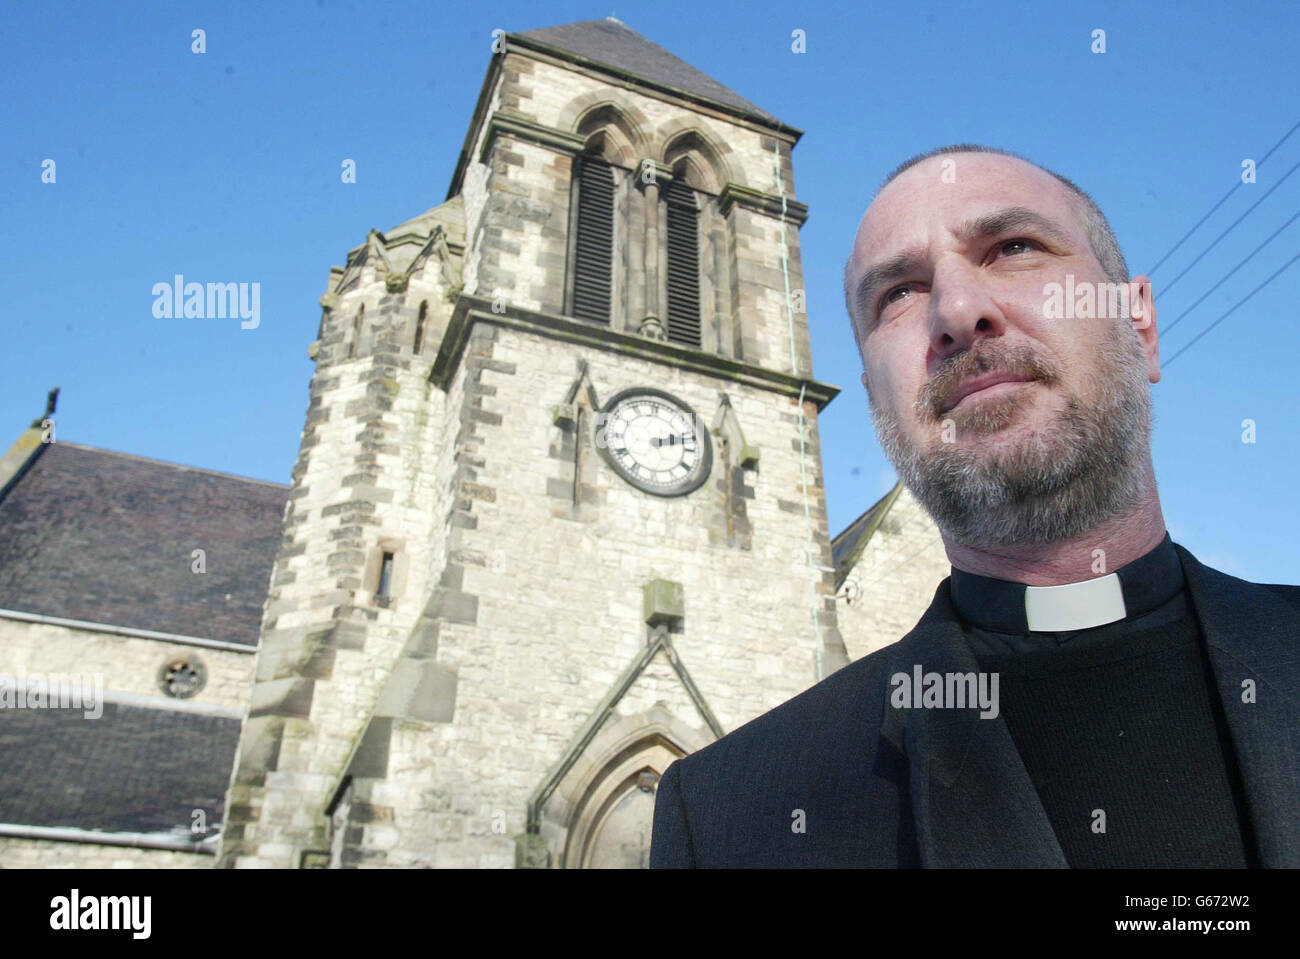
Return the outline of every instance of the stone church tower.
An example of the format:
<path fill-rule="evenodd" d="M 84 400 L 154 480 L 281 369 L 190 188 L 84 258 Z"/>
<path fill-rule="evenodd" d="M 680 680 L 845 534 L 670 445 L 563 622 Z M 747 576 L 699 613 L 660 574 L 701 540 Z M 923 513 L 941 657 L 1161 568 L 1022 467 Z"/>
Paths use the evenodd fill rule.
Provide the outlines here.
<path fill-rule="evenodd" d="M 375 230 L 329 274 L 307 413 L 262 627 L 253 688 L 230 787 L 219 867 L 576 867 L 644 864 L 656 784 L 667 765 L 794 696 L 848 661 L 836 621 L 836 580 L 823 496 L 818 414 L 839 390 L 814 380 L 798 237 L 808 209 L 796 200 L 790 152 L 801 134 L 611 18 L 499 37 L 445 202 L 385 233 Z"/>

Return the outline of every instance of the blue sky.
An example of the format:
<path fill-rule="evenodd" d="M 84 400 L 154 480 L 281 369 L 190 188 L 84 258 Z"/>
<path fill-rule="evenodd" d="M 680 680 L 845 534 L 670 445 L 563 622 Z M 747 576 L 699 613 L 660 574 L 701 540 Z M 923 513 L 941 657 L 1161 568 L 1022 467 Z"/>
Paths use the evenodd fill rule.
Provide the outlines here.
<path fill-rule="evenodd" d="M 47 389 L 61 385 L 58 439 L 286 483 L 296 456 L 312 367 L 305 350 L 315 335 L 328 272 L 373 227 L 385 230 L 443 200 L 489 58 L 492 29 L 519 31 L 615 14 L 624 22 L 806 134 L 794 152 L 797 196 L 811 208 L 802 239 L 816 378 L 843 388 L 821 421 L 831 531 L 837 532 L 890 487 L 894 475 L 870 427 L 857 352 L 842 304 L 841 271 L 858 220 L 881 178 L 904 158 L 935 145 L 972 141 L 1016 150 L 1069 177 L 1093 194 L 1112 221 L 1134 273 L 1148 271 L 1237 182 L 1243 158 L 1258 159 L 1300 119 L 1294 38 L 1300 35 L 1300 7 L 1290 3 L 874 3 L 843 6 L 747 3 L 337 3 L 320 3 L 110 4 L 9 3 L 0 44 L 2 175 L 5 376 L 0 377 L 0 441 L 7 445 L 41 410 Z M 1175 539 L 1217 568 L 1258 581 L 1300 583 L 1300 511 L 1295 506 L 1300 444 L 1295 340 L 1298 263 L 1179 357 L 1155 387 L 1154 455 L 1166 519 Z M 1277 183 L 1300 159 L 1298 130 L 1153 277 L 1162 329 L 1300 208 L 1300 173 Z M 151 289 L 177 273 L 196 279 L 261 283 L 261 325 L 242 331 L 238 320 L 156 319 Z M 1170 357 L 1300 250 L 1300 224 L 1291 225 L 1163 338 L 1162 355 Z M 1229 224 L 1274 185 L 1277 191 L 1165 294 L 1161 291 Z M 357 163 L 356 184 L 339 180 L 344 157 Z M 191 53 L 193 29 L 206 30 L 207 53 Z M 807 53 L 790 52 L 794 29 L 806 31 Z M 1106 53 L 1091 53 L 1093 30 L 1106 30 Z M 56 161 L 56 183 L 40 182 L 46 158 Z M 1241 442 L 1245 419 L 1256 422 L 1256 443 Z"/>

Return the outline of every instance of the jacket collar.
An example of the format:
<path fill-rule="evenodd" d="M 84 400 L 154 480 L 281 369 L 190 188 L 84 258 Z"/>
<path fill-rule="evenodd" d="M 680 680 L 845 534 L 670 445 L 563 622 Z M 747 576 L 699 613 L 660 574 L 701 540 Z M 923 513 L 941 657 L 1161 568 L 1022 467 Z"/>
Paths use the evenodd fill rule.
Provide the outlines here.
<path fill-rule="evenodd" d="M 1300 868 L 1300 600 L 1300 587 L 1254 584 L 1206 567 L 1179 545 L 1178 551 L 1207 646 L 1210 662 L 1241 773 L 1261 866 Z"/>
<path fill-rule="evenodd" d="M 1300 609 L 1279 592 L 1292 587 L 1271 587 L 1239 580 L 1203 565 L 1178 545 L 1191 599 L 1207 639 L 1210 660 L 1241 771 L 1261 865 L 1299 867 L 1300 863 L 1300 723 L 1300 655 Z M 1003 718 L 980 718 L 978 709 L 894 709 L 886 695 L 880 734 L 909 759 L 911 800 L 922 864 L 928 867 L 1064 868 L 1068 865 Z M 965 640 L 945 578 L 916 628 L 890 650 L 889 673 L 908 673 L 918 664 L 927 672 L 979 673 L 979 667 Z M 1242 703 L 1244 681 L 1253 681 L 1254 702 Z"/>
<path fill-rule="evenodd" d="M 907 756 L 910 769 L 909 789 L 921 862 L 924 867 L 971 868 L 1066 868 L 1067 862 L 1002 716 L 983 719 L 977 709 L 894 709 L 887 696 L 880 734 Z M 892 649 L 890 673 L 910 673 L 918 663 L 924 672 L 979 673 L 978 665 L 965 640 L 945 579 L 940 585 L 929 608 L 912 632 Z"/>

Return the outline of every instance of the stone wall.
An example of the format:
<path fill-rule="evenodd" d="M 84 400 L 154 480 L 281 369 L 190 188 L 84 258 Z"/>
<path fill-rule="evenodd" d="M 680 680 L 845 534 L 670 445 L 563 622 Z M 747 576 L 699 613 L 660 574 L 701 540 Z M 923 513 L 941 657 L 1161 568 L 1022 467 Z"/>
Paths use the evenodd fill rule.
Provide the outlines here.
<path fill-rule="evenodd" d="M 468 370 L 478 373 L 473 391 L 460 376 L 466 406 L 483 412 L 460 442 L 474 449 L 477 463 L 447 546 L 455 556 L 442 581 L 455 584 L 437 628 L 437 660 L 456 676 L 454 716 L 446 723 L 395 719 L 387 730 L 384 773 L 357 785 L 364 818 L 353 817 L 350 865 L 510 866 L 528 798 L 618 677 L 647 641 L 641 594 L 649 581 L 666 578 L 684 585 L 686 616 L 673 645 L 724 728 L 729 731 L 790 698 L 815 682 L 819 643 L 814 631 L 803 512 L 785 507 L 801 498 L 794 399 L 612 353 L 581 348 L 483 321 L 476 328 Z M 753 537 L 749 549 L 727 544 L 718 507 L 730 478 L 718 474 L 693 494 L 677 498 L 652 497 L 627 485 L 589 448 L 594 467 L 574 509 L 572 464 L 550 410 L 568 394 L 578 361 L 584 361 L 600 400 L 627 386 L 654 386 L 674 393 L 710 421 L 725 388 L 749 443 L 760 451 L 759 469 L 746 471 L 742 492 Z M 705 743 L 713 738 L 668 661 L 659 657 L 644 671 L 615 711 L 621 717 L 663 709 Z M 829 574 L 821 578 L 817 599 L 823 631 L 836 629 Z M 820 487 L 810 487 L 819 543 L 827 543 Z M 820 484 L 815 431 L 809 447 L 809 481 Z"/>
<path fill-rule="evenodd" d="M 420 303 L 427 303 L 426 332 L 445 329 L 449 308 L 436 261 L 428 260 L 402 292 L 390 292 L 376 260 L 370 260 L 326 312 L 317 346 L 317 368 L 311 384 L 307 420 L 264 621 L 254 689 L 230 792 L 221 859 L 223 866 L 297 865 L 296 852 L 327 843 L 325 808 L 398 654 L 417 617 L 431 570 L 441 567 L 441 531 L 435 528 L 436 472 L 443 428 L 443 396 L 426 378 L 436 343 L 413 357 L 413 330 Z M 386 550 L 395 554 L 395 574 L 390 597 L 377 597 L 379 558 Z M 358 338 L 353 322 L 358 315 L 364 318 Z"/>
<path fill-rule="evenodd" d="M 949 575 L 951 568 L 937 527 L 911 494 L 904 487 L 879 527 L 868 542 L 859 560 L 847 575 L 845 581 L 851 601 L 838 603 L 840 630 L 850 657 L 856 660 L 899 640 L 910 631 L 930 604 L 939 583 Z"/>
<path fill-rule="evenodd" d="M 301 450 L 265 616 L 252 699 L 229 796 L 220 865 L 297 867 L 308 850 L 336 865 L 512 866 L 529 796 L 647 641 L 641 591 L 653 579 L 682 583 L 686 606 L 672 644 L 724 728 L 730 730 L 789 698 L 844 661 L 829 574 L 809 569 L 830 564 L 815 400 L 803 401 L 806 490 L 800 487 L 800 402 L 780 373 L 812 376 L 806 315 L 786 310 L 785 270 L 794 290 L 802 287 L 796 206 L 785 223 L 767 194 L 783 189 L 793 199 L 788 135 L 610 83 L 584 71 L 511 52 L 489 97 L 460 183 L 465 229 L 460 317 L 488 303 L 501 322 L 473 316 L 463 348 L 410 357 L 410 319 L 426 289 L 438 328 L 453 338 L 463 332 L 428 264 L 394 291 L 378 250 L 360 250 L 331 278 Z M 732 197 L 718 197 L 711 229 L 727 247 L 725 285 L 734 322 L 717 354 L 766 368 L 714 376 L 710 363 L 621 347 L 603 348 L 536 329 L 526 314 L 561 314 L 568 257 L 568 203 L 578 122 L 600 105 L 613 104 L 636 124 L 632 159 L 663 159 L 684 134 Z M 552 408 L 571 400 L 575 384 L 603 400 L 625 386 L 650 386 L 673 392 L 713 424 L 724 393 L 756 461 L 718 460 L 708 484 L 686 497 L 665 499 L 634 490 L 600 460 L 588 434 L 557 422 Z M 667 733 L 656 763 L 714 738 L 663 651 L 650 662 L 614 712 L 622 719 Z M 377 556 L 388 549 L 399 559 L 392 597 L 374 596 Z M 606 329 L 629 331 L 641 318 L 626 316 Z"/>
<path fill-rule="evenodd" d="M 632 177 L 644 158 L 661 163 L 688 154 L 712 175 L 710 207 L 704 211 L 702 300 L 705 324 L 727 325 L 713 341 L 719 353 L 786 372 L 812 375 L 810 338 L 799 295 L 804 291 L 798 232 L 804 209 L 795 201 L 790 138 L 702 105 L 686 104 L 648 90 L 619 89 L 604 78 L 518 50 L 509 53 L 471 154 L 476 159 L 493 131 L 489 119 L 497 108 L 551 130 L 572 135 L 593 111 L 615 111 L 620 132 L 631 142 L 623 163 Z M 560 313 L 563 294 L 571 159 L 564 148 L 509 134 L 495 134 L 486 164 L 470 163 L 464 175 L 467 232 L 466 291 L 490 300 L 498 291 L 519 307 Z M 621 236 L 618 253 L 628 255 L 626 268 L 616 272 L 616 292 L 623 312 L 612 319 L 616 328 L 635 329 L 644 314 L 647 294 L 636 286 L 641 280 L 639 245 Z M 785 288 L 787 271 L 791 291 L 796 294 L 793 359 Z M 762 198 L 738 203 L 728 192 L 730 186 L 753 192 Z M 633 209 L 620 218 L 633 230 L 644 222 Z M 627 189 L 624 206 L 634 208 L 641 194 Z M 783 228 L 779 196 L 783 190 L 789 206 Z M 785 233 L 785 263 L 782 259 L 781 230 Z"/>
<path fill-rule="evenodd" d="M 19 668 L 32 672 L 101 675 L 104 690 L 158 698 L 164 708 L 179 702 L 221 706 L 242 710 L 246 706 L 251 685 L 254 651 L 238 652 L 33 622 L 0 618 L 0 675 L 14 675 Z M 207 671 L 206 685 L 195 695 L 184 700 L 169 697 L 159 688 L 159 668 L 179 657 L 198 658 Z"/>
<path fill-rule="evenodd" d="M 211 855 L 82 842 L 42 840 L 0 836 L 0 867 L 7 869 L 136 869 L 205 869 L 213 867 L 213 859 Z"/>

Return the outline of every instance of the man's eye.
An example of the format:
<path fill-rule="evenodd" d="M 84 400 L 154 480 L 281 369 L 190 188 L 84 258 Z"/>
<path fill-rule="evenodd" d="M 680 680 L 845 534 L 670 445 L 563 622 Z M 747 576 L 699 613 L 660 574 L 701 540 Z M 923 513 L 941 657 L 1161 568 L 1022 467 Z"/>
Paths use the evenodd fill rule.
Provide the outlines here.
<path fill-rule="evenodd" d="M 1007 255 L 1016 255 L 1021 252 L 1027 252 L 1033 245 L 1032 241 L 1025 239 L 1014 239 L 1002 243 L 1000 247 L 1000 252 Z"/>
<path fill-rule="evenodd" d="M 887 292 L 882 299 L 882 305 L 888 305 L 899 300 L 898 294 L 911 292 L 910 286 L 906 285 L 902 285 Z"/>

